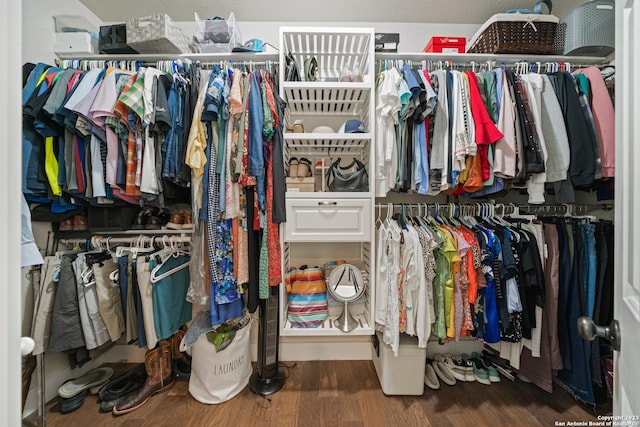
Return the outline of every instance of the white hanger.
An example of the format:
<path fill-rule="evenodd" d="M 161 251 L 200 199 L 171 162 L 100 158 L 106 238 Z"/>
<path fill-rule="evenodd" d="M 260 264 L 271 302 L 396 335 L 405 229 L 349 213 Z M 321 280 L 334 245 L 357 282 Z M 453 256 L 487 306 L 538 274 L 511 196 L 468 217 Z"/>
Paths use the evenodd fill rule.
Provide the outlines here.
<path fill-rule="evenodd" d="M 96 284 L 95 279 L 93 275 L 93 271 L 92 271 L 91 267 L 86 267 L 81 273 L 81 277 L 85 287 L 88 287 Z"/>
<path fill-rule="evenodd" d="M 158 264 L 151 272 L 151 282 L 155 283 L 185 268 L 189 267 L 190 263 L 190 258 L 182 264 L 174 268 L 163 273 L 158 275 L 158 272 L 163 265 L 169 257 L 166 257 L 163 262 Z M 178 258 L 177 257 L 181 255 L 189 255 L 188 253 L 177 247 L 176 250 L 171 252 L 169 256 Z"/>

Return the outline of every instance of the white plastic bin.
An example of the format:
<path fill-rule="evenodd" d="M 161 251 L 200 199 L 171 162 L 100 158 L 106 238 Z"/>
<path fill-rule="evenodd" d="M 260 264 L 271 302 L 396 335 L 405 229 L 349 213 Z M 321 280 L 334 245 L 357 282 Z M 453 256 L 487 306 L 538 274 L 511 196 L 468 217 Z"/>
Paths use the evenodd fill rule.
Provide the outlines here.
<path fill-rule="evenodd" d="M 380 332 L 376 332 L 372 339 L 372 358 L 384 395 L 423 395 L 424 389 L 424 375 L 426 360 L 426 348 L 418 348 L 418 339 L 401 333 L 398 355 L 396 358 L 390 346 L 384 343 Z"/>

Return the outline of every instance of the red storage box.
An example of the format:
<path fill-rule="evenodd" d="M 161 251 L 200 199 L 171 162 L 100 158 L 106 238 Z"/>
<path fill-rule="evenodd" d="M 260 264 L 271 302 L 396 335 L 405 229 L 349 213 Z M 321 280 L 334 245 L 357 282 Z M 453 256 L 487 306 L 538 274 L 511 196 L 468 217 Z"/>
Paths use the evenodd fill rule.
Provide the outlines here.
<path fill-rule="evenodd" d="M 432 37 L 423 51 L 425 52 L 444 53 L 464 53 L 466 50 L 466 38 L 462 37 L 445 37 L 435 36 Z"/>

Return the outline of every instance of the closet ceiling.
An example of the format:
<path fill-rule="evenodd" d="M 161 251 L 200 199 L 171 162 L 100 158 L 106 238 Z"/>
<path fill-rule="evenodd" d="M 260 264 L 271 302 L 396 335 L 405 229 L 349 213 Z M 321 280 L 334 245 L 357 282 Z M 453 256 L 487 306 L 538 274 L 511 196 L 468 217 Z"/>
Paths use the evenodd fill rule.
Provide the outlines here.
<path fill-rule="evenodd" d="M 211 18 L 215 16 L 227 17 L 233 10 L 238 21 L 315 22 L 396 22 L 481 24 L 494 14 L 513 8 L 532 8 L 537 0 L 291 0 L 109 0 L 79 0 L 104 22 L 124 22 L 127 18 L 146 16 L 164 11 L 176 21 L 193 21 L 195 11 L 203 18 Z M 553 14 L 561 17 L 586 0 L 564 0 L 555 2 Z"/>

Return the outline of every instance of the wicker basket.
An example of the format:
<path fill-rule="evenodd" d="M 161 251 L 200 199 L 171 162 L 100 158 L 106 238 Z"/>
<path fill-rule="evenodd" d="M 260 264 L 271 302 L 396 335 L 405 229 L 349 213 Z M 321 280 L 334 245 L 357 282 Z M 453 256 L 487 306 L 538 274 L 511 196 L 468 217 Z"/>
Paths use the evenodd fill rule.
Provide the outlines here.
<path fill-rule="evenodd" d="M 552 54 L 556 47 L 556 32 L 559 18 L 549 15 L 515 14 L 497 14 L 484 24 L 468 44 L 468 53 L 513 54 Z"/>

